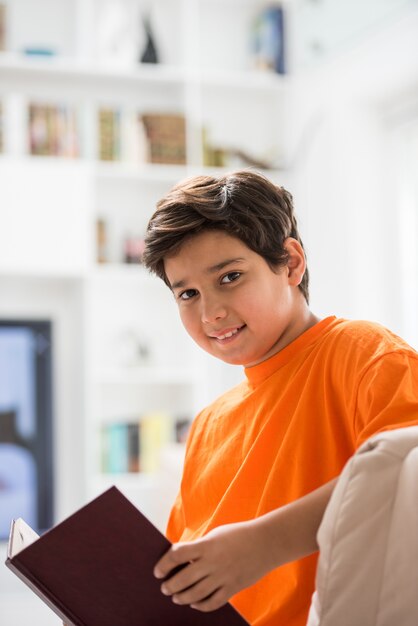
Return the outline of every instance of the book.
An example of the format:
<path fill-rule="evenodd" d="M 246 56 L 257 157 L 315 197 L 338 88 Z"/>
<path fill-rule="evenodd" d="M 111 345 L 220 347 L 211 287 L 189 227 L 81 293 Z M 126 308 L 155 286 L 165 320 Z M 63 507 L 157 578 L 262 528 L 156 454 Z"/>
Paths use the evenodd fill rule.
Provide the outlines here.
<path fill-rule="evenodd" d="M 129 423 L 127 426 L 128 431 L 127 435 L 128 443 L 128 472 L 140 472 L 140 423 Z"/>
<path fill-rule="evenodd" d="M 148 143 L 148 162 L 156 164 L 163 164 L 184 165 L 186 162 L 186 127 L 184 114 L 163 114 L 143 113 L 139 120 L 144 124 L 145 133 Z"/>
<path fill-rule="evenodd" d="M 141 416 L 140 437 L 140 448 L 141 470 L 146 473 L 152 473 L 158 471 L 160 463 L 160 455 L 162 447 L 170 441 L 171 437 L 170 418 L 165 413 L 153 412 Z"/>
<path fill-rule="evenodd" d="M 98 126 L 99 148 L 99 159 L 106 161 L 119 161 L 121 158 L 121 112 L 117 110 L 101 108 L 98 112 Z"/>
<path fill-rule="evenodd" d="M 101 428 L 101 468 L 103 473 L 110 474 L 133 473 L 139 472 L 154 473 L 159 470 L 161 449 L 174 438 L 174 425 L 169 415 L 161 412 L 150 412 L 141 416 L 135 421 L 120 421 L 104 424 Z"/>
<path fill-rule="evenodd" d="M 248 623 L 229 603 L 211 613 L 203 613 L 186 606 L 175 605 L 170 598 L 163 595 L 160 589 L 161 581 L 153 576 L 153 567 L 171 544 L 146 517 L 115 487 L 112 487 L 39 537 L 20 518 L 12 523 L 6 565 L 42 599 L 68 626 L 189 626 L 244 626 Z"/>
<path fill-rule="evenodd" d="M 284 75 L 286 71 L 285 64 L 285 43 L 284 39 L 285 35 L 284 12 L 283 7 L 279 6 L 267 6 L 258 14 L 253 25 L 252 39 L 255 64 L 257 69 L 267 70 L 271 70 Z"/>
<path fill-rule="evenodd" d="M 36 103 L 30 103 L 28 109 L 28 146 L 30 155 L 41 156 L 74 157 L 79 156 L 77 125 L 77 117 L 75 109 L 69 106 L 47 105 Z"/>
<path fill-rule="evenodd" d="M 128 471 L 128 425 L 125 423 L 117 422 L 109 425 L 108 428 L 108 448 L 107 469 L 109 473 L 117 474 L 118 473 L 124 473 Z"/>

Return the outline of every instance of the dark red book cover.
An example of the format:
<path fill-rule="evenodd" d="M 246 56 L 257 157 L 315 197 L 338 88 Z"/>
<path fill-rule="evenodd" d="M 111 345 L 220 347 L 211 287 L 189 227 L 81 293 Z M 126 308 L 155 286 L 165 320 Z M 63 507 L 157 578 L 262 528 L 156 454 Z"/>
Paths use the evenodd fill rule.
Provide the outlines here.
<path fill-rule="evenodd" d="M 170 543 L 159 531 L 116 487 L 112 487 L 62 522 L 44 534 L 33 543 L 6 561 L 6 565 L 52 608 L 68 626 L 243 626 L 247 623 L 230 604 L 210 613 L 203 613 L 185 606 L 176 605 L 159 591 L 161 583 L 153 575 L 153 566 L 169 547 Z"/>

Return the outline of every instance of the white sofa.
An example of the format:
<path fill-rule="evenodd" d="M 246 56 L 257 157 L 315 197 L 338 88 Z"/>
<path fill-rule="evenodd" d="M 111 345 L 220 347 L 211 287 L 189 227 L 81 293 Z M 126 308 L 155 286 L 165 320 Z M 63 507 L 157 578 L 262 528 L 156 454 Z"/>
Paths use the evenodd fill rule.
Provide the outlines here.
<path fill-rule="evenodd" d="M 316 590 L 313 597 L 307 626 L 418 626 L 418 425 L 378 434 L 363 444 L 345 466 L 327 508 L 318 533 L 320 553 L 317 571 Z"/>

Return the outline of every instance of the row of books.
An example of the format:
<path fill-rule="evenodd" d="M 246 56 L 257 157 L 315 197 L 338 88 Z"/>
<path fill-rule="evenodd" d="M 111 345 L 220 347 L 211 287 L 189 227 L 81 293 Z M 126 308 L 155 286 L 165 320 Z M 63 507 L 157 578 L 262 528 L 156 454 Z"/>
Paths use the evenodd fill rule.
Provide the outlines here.
<path fill-rule="evenodd" d="M 109 108 L 100 108 L 97 113 L 97 155 L 99 160 L 182 165 L 186 163 L 186 136 L 184 115 L 172 113 L 140 113 Z M 80 113 L 75 106 L 34 103 L 30 103 L 28 109 L 28 134 L 29 154 L 39 156 L 61 156 L 74 158 L 80 156 Z"/>
<path fill-rule="evenodd" d="M 30 104 L 28 112 L 28 132 L 29 154 L 39 156 L 52 156 L 76 158 L 79 154 L 78 131 L 78 125 L 77 112 L 74 107 L 66 105 L 59 106 L 49 105 Z"/>
<path fill-rule="evenodd" d="M 144 234 L 130 233 L 120 239 L 119 253 L 117 258 L 112 258 L 109 252 L 108 239 L 109 241 L 109 233 L 112 229 L 112 225 L 109 226 L 108 220 L 103 217 L 99 217 L 96 221 L 96 263 L 103 264 L 110 262 L 122 262 L 128 264 L 138 264 L 142 263 L 142 259 L 145 246 Z"/>
<path fill-rule="evenodd" d="M 107 161 L 127 161 L 182 165 L 186 163 L 186 128 L 184 115 L 175 113 L 139 113 L 109 108 L 101 108 L 98 113 L 98 127 L 99 159 Z"/>
<path fill-rule="evenodd" d="M 185 441 L 190 421 L 187 417 L 175 419 L 164 413 L 145 414 L 136 420 L 108 422 L 101 427 L 101 471 L 106 474 L 135 473 L 139 472 L 150 473 L 156 472 L 159 467 L 160 453 L 163 446 L 173 441 L 181 443 Z"/>

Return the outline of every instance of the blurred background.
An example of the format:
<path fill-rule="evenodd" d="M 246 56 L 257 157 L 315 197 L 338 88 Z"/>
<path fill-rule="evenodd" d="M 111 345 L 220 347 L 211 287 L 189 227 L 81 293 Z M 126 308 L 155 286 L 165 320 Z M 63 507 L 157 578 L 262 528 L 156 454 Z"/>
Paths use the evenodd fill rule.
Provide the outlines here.
<path fill-rule="evenodd" d="M 216 362 L 196 349 L 183 331 L 169 290 L 140 266 L 146 225 L 158 199 L 177 181 L 190 175 L 253 167 L 292 192 L 311 273 L 311 308 L 316 314 L 369 319 L 385 324 L 418 348 L 418 0 L 288 0 L 278 3 L 249 0 L 0 0 L 0 558 L 5 561 L 10 518 L 20 516 L 41 533 L 114 483 L 162 530 L 178 486 L 187 430 L 198 409 L 242 378 L 242 370 Z M 57 618 L 3 564 L 0 568 L 0 623 L 8 626 L 60 624 Z"/>

